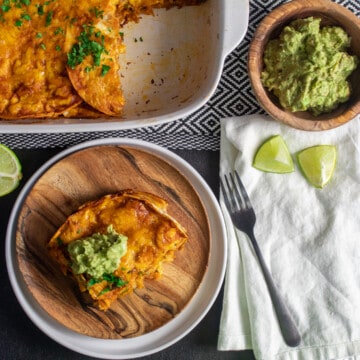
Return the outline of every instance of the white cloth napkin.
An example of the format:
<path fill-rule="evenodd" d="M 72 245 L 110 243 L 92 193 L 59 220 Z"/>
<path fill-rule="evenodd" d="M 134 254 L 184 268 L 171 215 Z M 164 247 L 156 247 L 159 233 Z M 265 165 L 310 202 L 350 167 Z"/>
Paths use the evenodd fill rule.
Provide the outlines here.
<path fill-rule="evenodd" d="M 253 349 L 256 359 L 301 360 L 360 359 L 360 124 L 358 119 L 334 129 L 321 132 L 307 132 L 294 129 L 274 121 L 263 115 L 222 119 L 220 169 L 221 175 L 237 168 L 248 192 L 257 216 L 255 233 L 266 262 L 277 286 L 285 300 L 302 336 L 301 346 L 294 348 L 288 347 L 283 341 L 263 276 L 250 243 L 242 232 L 235 230 L 222 200 L 221 205 L 225 218 L 228 233 L 229 251 L 222 312 L 218 342 L 218 350 Z M 319 144 L 331 144 L 337 147 L 338 159 L 333 178 L 324 189 L 317 189 L 308 184 L 297 166 L 294 173 L 286 174 L 265 173 L 252 168 L 252 160 L 257 149 L 264 140 L 280 133 L 294 156 L 300 149 Z"/>

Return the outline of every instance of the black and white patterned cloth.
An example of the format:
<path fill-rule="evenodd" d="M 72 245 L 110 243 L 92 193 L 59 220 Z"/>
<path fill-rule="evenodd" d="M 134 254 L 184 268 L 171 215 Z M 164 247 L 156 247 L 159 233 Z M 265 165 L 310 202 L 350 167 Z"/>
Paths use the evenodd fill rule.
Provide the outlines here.
<path fill-rule="evenodd" d="M 48 134 L 44 133 L 26 134 L 0 134 L 0 142 L 8 146 L 21 149 L 28 148 L 54 148 L 71 146 L 89 140 L 102 138 L 119 137 L 135 138 L 149 141 L 168 148 L 179 149 L 214 150 L 218 150 L 220 145 L 220 119 L 224 117 L 239 116 L 248 114 L 263 113 L 252 92 L 247 73 L 247 56 L 248 48 L 255 30 L 262 19 L 268 12 L 286 1 L 276 0 L 250 0 L 249 28 L 241 44 L 226 58 L 221 79 L 217 89 L 208 103 L 188 117 L 157 126 L 115 131 L 104 131 L 77 133 L 54 133 Z M 348 8 L 358 16 L 360 16 L 360 0 L 336 0 L 336 2 Z"/>

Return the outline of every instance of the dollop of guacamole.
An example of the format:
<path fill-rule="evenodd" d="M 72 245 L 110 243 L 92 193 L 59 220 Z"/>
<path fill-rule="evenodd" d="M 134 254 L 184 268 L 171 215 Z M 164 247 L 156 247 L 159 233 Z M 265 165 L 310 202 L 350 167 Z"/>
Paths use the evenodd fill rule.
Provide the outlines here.
<path fill-rule="evenodd" d="M 67 248 L 71 258 L 71 267 L 75 274 L 81 274 L 85 273 L 96 279 L 101 278 L 104 273 L 111 273 L 117 269 L 119 265 L 121 257 L 127 252 L 127 237 L 116 232 L 111 225 L 107 229 L 107 233 L 103 234 L 97 233 L 85 238 L 76 240 L 70 243 Z"/>
<path fill-rule="evenodd" d="M 262 83 L 278 97 L 281 105 L 286 109 L 293 112 L 310 110 L 314 115 L 332 111 L 341 103 L 345 102 L 350 98 L 351 88 L 347 78 L 356 68 L 359 61 L 357 57 L 348 53 L 351 39 L 341 27 L 335 26 L 320 26 L 321 19 L 312 17 L 295 20 L 285 27 L 279 37 L 269 41 L 264 51 L 264 70 L 261 75 Z"/>

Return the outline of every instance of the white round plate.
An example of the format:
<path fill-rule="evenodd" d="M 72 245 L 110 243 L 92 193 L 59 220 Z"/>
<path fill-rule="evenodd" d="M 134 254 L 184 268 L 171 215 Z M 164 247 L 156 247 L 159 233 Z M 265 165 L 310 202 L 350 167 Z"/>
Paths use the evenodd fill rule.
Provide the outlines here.
<path fill-rule="evenodd" d="M 115 138 L 111 139 L 90 141 L 70 148 L 58 154 L 39 168 L 25 185 L 16 201 L 9 220 L 6 238 L 6 262 L 11 284 L 18 300 L 26 313 L 38 328 L 55 341 L 72 350 L 82 354 L 107 359 L 120 359 L 135 358 L 148 355 L 162 350 L 178 341 L 191 331 L 204 317 L 214 302 L 221 288 L 225 272 L 227 250 L 225 225 L 219 205 L 211 189 L 195 169 L 180 157 L 168 150 L 153 144 L 139 140 Z M 86 336 L 68 329 L 55 320 L 45 312 L 31 294 L 24 281 L 17 262 L 15 233 L 19 215 L 25 198 L 39 178 L 53 165 L 60 160 L 80 150 L 99 145 L 129 145 L 150 152 L 164 159 L 184 175 L 196 190 L 203 203 L 210 225 L 210 250 L 208 268 L 197 291 L 187 306 L 174 318 L 158 329 L 135 338 L 115 340 L 100 339 Z"/>

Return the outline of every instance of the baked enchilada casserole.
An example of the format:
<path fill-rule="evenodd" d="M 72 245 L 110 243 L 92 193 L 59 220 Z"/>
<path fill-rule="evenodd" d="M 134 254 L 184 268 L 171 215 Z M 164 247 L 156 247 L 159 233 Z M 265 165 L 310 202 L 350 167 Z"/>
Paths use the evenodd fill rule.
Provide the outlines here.
<path fill-rule="evenodd" d="M 167 8 L 201 4 L 204 0 L 83 0 L 76 1 L 67 0 L 0 0 L 0 27 L 2 34 L 0 45 L 0 118 L 5 119 L 73 117 L 84 117 L 91 118 L 109 116 L 120 116 L 125 102 L 120 81 L 121 54 L 125 51 L 123 25 L 131 21 L 138 22 L 143 14 L 152 14 L 153 8 Z"/>

